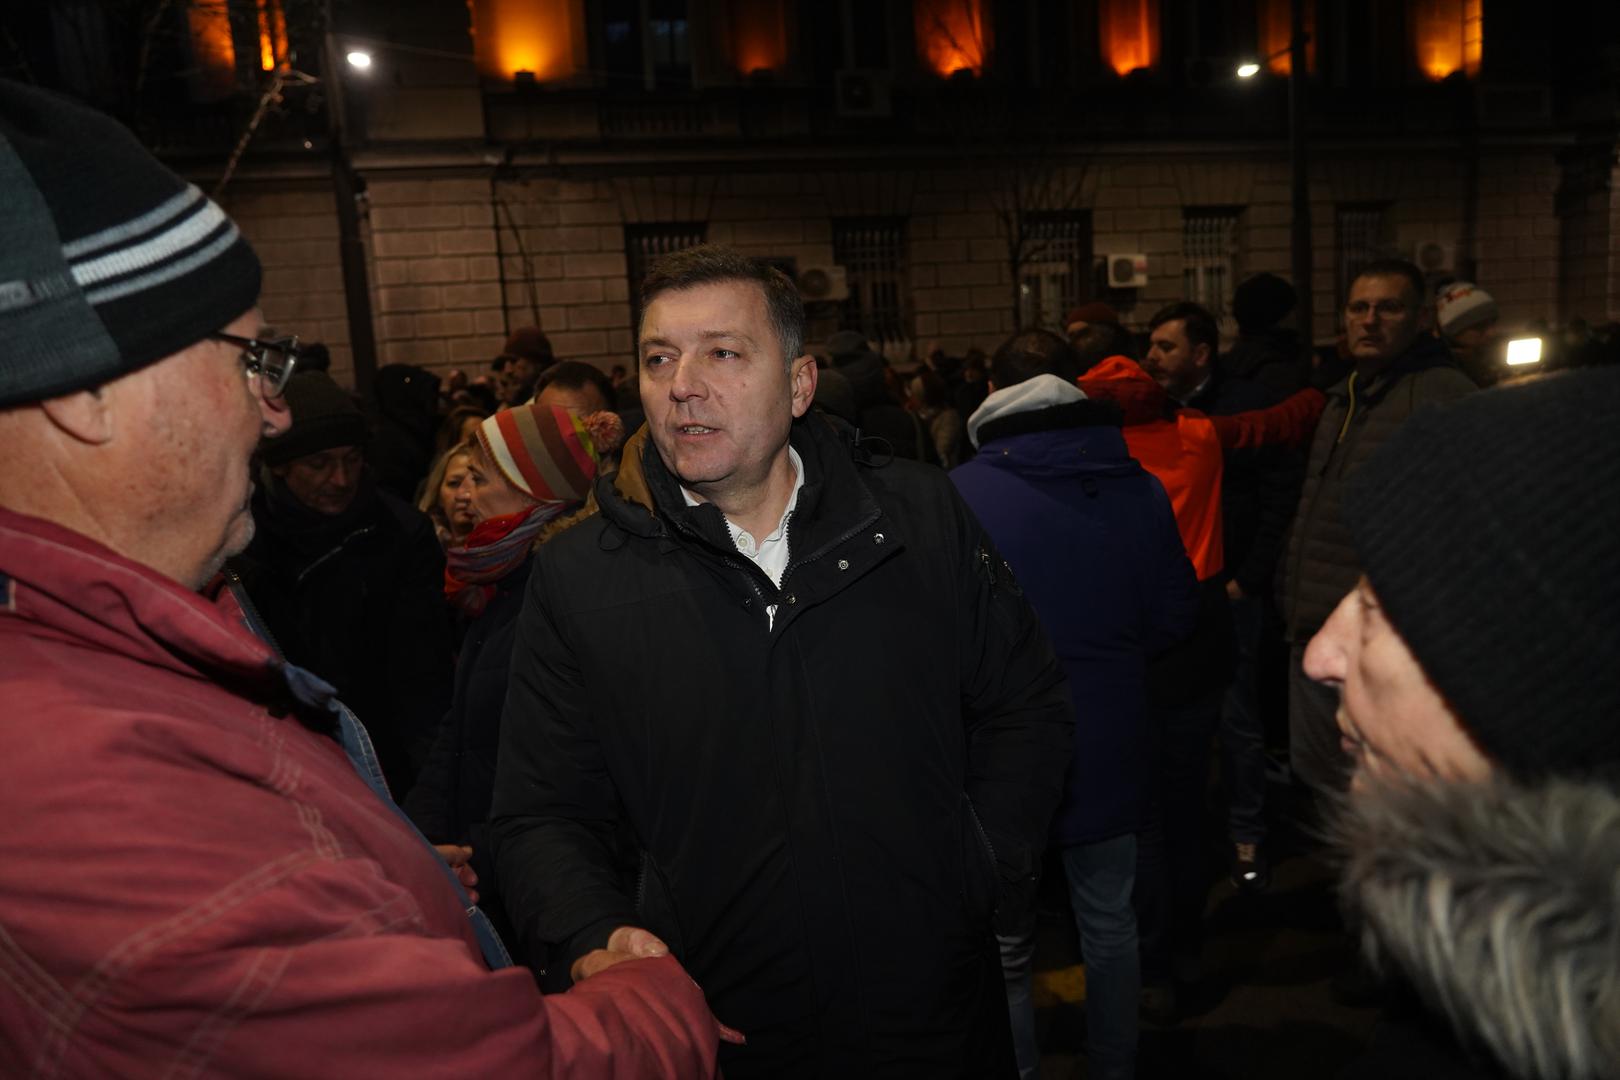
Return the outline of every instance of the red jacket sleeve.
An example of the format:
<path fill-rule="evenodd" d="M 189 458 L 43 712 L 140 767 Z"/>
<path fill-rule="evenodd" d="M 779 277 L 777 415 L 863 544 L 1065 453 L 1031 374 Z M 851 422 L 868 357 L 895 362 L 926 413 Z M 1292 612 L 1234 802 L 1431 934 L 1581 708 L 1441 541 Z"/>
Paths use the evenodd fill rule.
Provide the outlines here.
<path fill-rule="evenodd" d="M 1246 448 L 1279 446 L 1294 448 L 1304 445 L 1310 438 L 1326 403 L 1326 397 L 1317 389 L 1306 387 L 1271 407 L 1223 416 L 1209 416 L 1221 445 L 1226 450 Z"/>

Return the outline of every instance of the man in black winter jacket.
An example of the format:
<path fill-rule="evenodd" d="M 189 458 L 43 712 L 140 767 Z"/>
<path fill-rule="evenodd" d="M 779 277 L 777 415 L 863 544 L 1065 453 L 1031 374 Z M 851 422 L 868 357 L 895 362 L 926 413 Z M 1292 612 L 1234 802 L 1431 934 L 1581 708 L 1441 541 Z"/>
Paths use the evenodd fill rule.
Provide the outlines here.
<path fill-rule="evenodd" d="M 808 413 L 817 380 L 813 357 L 802 354 L 803 306 L 787 278 L 730 251 L 700 247 L 665 258 L 644 285 L 639 350 L 646 427 L 626 446 L 619 474 L 596 485 L 601 512 L 548 543 L 537 558 L 513 656 L 493 810 L 497 867 L 519 936 L 555 946 L 551 975 L 581 976 L 622 956 L 673 952 L 706 991 L 715 1014 L 749 1040 L 722 1050 L 727 1077 L 1011 1076 L 1015 1068 L 991 917 L 1018 918 L 1027 904 L 1070 752 L 1071 712 L 1061 670 L 1016 582 L 942 472 L 897 460 L 875 468 L 834 421 Z M 635 845 L 633 880 L 618 871 L 622 841 Z"/>
<path fill-rule="evenodd" d="M 323 373 L 294 374 L 284 393 L 294 416 L 291 429 L 260 447 L 264 468 L 252 505 L 256 533 L 247 550 L 229 563 L 286 659 L 330 681 L 369 731 L 392 795 L 402 800 L 426 758 L 436 726 L 450 703 L 453 652 L 443 590 L 443 556 L 429 518 L 378 487 L 363 459 L 366 427 L 358 406 Z"/>

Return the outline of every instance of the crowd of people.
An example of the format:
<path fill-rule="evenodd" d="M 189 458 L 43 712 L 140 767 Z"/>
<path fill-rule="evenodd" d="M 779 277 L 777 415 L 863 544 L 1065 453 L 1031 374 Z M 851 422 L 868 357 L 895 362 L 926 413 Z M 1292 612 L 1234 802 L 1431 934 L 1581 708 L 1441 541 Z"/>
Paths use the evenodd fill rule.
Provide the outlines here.
<path fill-rule="evenodd" d="M 1404 261 L 1370 262 L 1349 283 L 1339 344 L 1318 354 L 1285 324 L 1296 299 L 1287 281 L 1261 273 L 1236 288 L 1232 342 L 1199 304 L 1171 303 L 1134 332 L 1100 301 L 1069 311 L 1063 333 L 1024 329 L 986 353 L 893 361 L 854 328 L 808 344 L 803 300 L 780 271 L 709 245 L 664 256 L 643 282 L 633 370 L 559 359 L 539 326 L 517 330 L 484 374 L 384 366 L 364 403 L 335 383 L 319 356 L 264 324 L 257 257 L 226 215 L 109 120 L 48 94 L 0 83 L 11 286 L 0 287 L 0 688 L 0 807 L 13 822 L 0 892 L 0 1074 L 428 1075 L 1034 1077 L 1040 1065 L 1031 977 L 1042 866 L 1061 872 L 1086 963 L 1087 1076 L 1133 1077 L 1141 1020 L 1174 1024 L 1201 965 L 1204 906 L 1217 875 L 1245 894 L 1267 890 L 1278 816 L 1303 816 L 1342 864 L 1348 930 L 1361 938 L 1386 1011 L 1353 1076 L 1605 1077 L 1620 1074 L 1620 525 L 1607 484 L 1620 478 L 1620 367 L 1508 379 L 1494 352 L 1495 302 L 1473 283 L 1432 284 Z M 1299 798 L 1268 807 L 1282 760 Z M 1286 698 L 1286 724 L 1267 731 L 1270 698 Z"/>

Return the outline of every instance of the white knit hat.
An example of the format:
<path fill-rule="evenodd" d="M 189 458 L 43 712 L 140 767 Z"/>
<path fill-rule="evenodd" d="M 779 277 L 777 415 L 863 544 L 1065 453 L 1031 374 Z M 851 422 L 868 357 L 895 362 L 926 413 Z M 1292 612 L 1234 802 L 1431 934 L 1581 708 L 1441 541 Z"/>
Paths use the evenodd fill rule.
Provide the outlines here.
<path fill-rule="evenodd" d="M 1473 283 L 1459 281 L 1446 286 L 1440 290 L 1437 299 L 1437 318 L 1442 336 L 1453 337 L 1468 329 L 1493 321 L 1498 318 L 1498 306 L 1491 295 Z"/>

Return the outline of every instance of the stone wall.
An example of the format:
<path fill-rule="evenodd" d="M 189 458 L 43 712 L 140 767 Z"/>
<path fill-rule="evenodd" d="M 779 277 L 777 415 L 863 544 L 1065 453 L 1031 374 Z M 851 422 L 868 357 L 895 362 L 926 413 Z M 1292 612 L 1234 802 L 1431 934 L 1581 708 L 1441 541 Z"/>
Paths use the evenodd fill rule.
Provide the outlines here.
<path fill-rule="evenodd" d="M 625 227 L 659 222 L 706 221 L 708 239 L 760 256 L 792 258 L 802 267 L 833 262 L 832 221 L 845 216 L 892 216 L 906 219 L 908 312 L 915 339 L 959 354 L 971 345 L 990 350 L 1014 327 L 1012 275 L 993 176 L 981 170 L 913 167 L 898 171 L 822 169 L 646 174 L 572 178 L 535 174 L 379 174 L 368 177 L 369 209 L 366 229 L 379 360 L 477 372 L 496 354 L 510 329 L 539 322 L 560 356 L 609 366 L 633 362 L 632 311 L 625 245 Z M 1183 217 L 1188 207 L 1239 207 L 1237 278 L 1264 270 L 1290 277 L 1290 188 L 1287 161 L 1278 155 L 1166 154 L 1101 157 L 1068 176 L 1080 193 L 1074 205 L 1091 210 L 1094 253 L 1141 252 L 1149 259 L 1147 286 L 1109 293 L 1127 322 L 1141 327 L 1157 308 L 1182 296 Z M 1506 327 L 1578 314 L 1593 322 L 1620 314 L 1620 266 L 1607 239 L 1620 210 L 1608 188 L 1559 205 L 1560 165 L 1550 150 L 1496 150 L 1481 154 L 1474 258 L 1477 281 L 1498 299 Z M 1323 151 L 1312 162 L 1315 336 L 1331 341 L 1343 297 L 1336 296 L 1335 210 L 1344 203 L 1389 206 L 1389 253 L 1410 258 L 1419 242 L 1436 239 L 1465 257 L 1466 174 L 1458 154 L 1372 155 Z M 266 264 L 264 307 L 275 325 L 330 344 L 340 381 L 352 372 L 330 191 L 320 182 L 240 183 L 227 203 Z"/>

